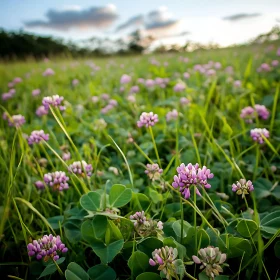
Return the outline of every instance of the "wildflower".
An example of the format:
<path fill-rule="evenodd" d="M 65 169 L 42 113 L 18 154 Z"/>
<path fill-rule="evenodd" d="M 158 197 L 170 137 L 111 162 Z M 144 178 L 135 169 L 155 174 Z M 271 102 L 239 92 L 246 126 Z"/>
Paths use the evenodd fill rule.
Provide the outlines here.
<path fill-rule="evenodd" d="M 222 66 L 220 62 L 216 62 L 214 65 L 215 68 L 217 69 L 221 69 Z"/>
<path fill-rule="evenodd" d="M 260 144 L 263 144 L 264 142 L 264 138 L 269 138 L 270 134 L 269 136 L 269 131 L 267 129 L 263 128 L 264 129 L 260 128 L 254 128 L 256 129 L 252 129 L 250 133 L 252 139 Z"/>
<path fill-rule="evenodd" d="M 214 280 L 216 275 L 217 277 L 223 270 L 221 266 L 225 261 L 226 259 L 226 254 L 222 253 L 221 252 L 218 247 L 207 246 L 209 247 L 201 249 L 197 252 L 199 256 L 192 256 L 193 261 L 197 264 L 201 264 L 200 269 L 205 269 L 206 275 L 212 280 Z"/>
<path fill-rule="evenodd" d="M 114 106 L 109 104 L 107 105 L 101 109 L 101 113 L 104 114 L 108 113 L 108 112 L 114 108 Z"/>
<path fill-rule="evenodd" d="M 139 86 L 135 85 L 136 86 L 132 86 L 130 89 L 130 92 L 131 94 L 136 93 L 138 93 L 140 89 L 139 90 Z"/>
<path fill-rule="evenodd" d="M 135 220 L 134 225 L 136 227 L 142 224 L 144 224 L 147 219 L 145 215 L 144 211 L 140 212 L 137 212 L 133 215 L 130 216 L 130 220 Z"/>
<path fill-rule="evenodd" d="M 137 81 L 138 83 L 143 84 L 145 83 L 145 79 L 141 78 L 138 78 Z"/>
<path fill-rule="evenodd" d="M 110 95 L 106 93 L 104 93 L 101 95 L 101 99 L 104 100 L 109 100 L 110 99 Z"/>
<path fill-rule="evenodd" d="M 114 107 L 118 105 L 118 102 L 114 99 L 110 99 L 108 103 L 110 103 L 108 104 Z"/>
<path fill-rule="evenodd" d="M 69 188 L 69 186 L 67 182 L 69 179 L 70 178 L 66 176 L 65 172 L 61 171 L 56 171 L 52 173 L 48 173 L 44 175 L 44 182 L 55 190 L 63 191 Z"/>
<path fill-rule="evenodd" d="M 269 112 L 265 106 L 263 105 L 255 104 L 255 106 L 254 107 L 257 113 L 260 118 L 265 120 L 268 119 L 270 113 Z"/>
<path fill-rule="evenodd" d="M 160 168 L 158 164 L 148 164 L 147 163 L 145 172 L 150 179 L 154 181 L 157 180 L 159 180 L 161 173 L 162 175 L 163 169 Z"/>
<path fill-rule="evenodd" d="M 102 130 L 106 128 L 107 124 L 107 122 L 102 118 L 100 119 L 98 119 L 94 121 L 93 129 L 96 131 L 97 130 Z"/>
<path fill-rule="evenodd" d="M 65 110 L 65 106 L 60 105 L 64 99 L 64 97 L 60 97 L 59 95 L 54 95 L 52 96 L 44 97 L 42 101 L 42 104 L 45 108 L 47 110 L 51 107 L 49 106 L 58 107 L 59 107 L 60 110 Z"/>
<path fill-rule="evenodd" d="M 131 77 L 129 75 L 125 74 L 123 74 L 120 80 L 120 83 L 123 84 L 127 84 L 131 82 Z"/>
<path fill-rule="evenodd" d="M 213 69 L 209 69 L 208 71 L 207 69 L 206 75 L 209 76 L 215 76 L 216 75 L 216 71 Z"/>
<path fill-rule="evenodd" d="M 181 92 L 185 90 L 186 88 L 185 84 L 181 83 L 177 83 L 174 87 L 174 89 L 173 87 L 174 92 Z"/>
<path fill-rule="evenodd" d="M 21 83 L 22 82 L 22 78 L 18 77 L 14 78 L 13 82 L 14 84 Z"/>
<path fill-rule="evenodd" d="M 164 274 L 167 279 L 172 279 L 177 274 L 176 269 L 176 261 L 178 254 L 178 250 L 175 248 L 166 246 L 159 249 L 155 249 L 152 253 L 152 258 L 150 258 L 149 263 L 152 267 L 153 266 L 159 265 L 158 270 L 159 270 Z"/>
<path fill-rule="evenodd" d="M 279 61 L 277 60 L 273 60 L 271 63 L 271 64 L 273 67 L 277 67 L 279 65 Z"/>
<path fill-rule="evenodd" d="M 63 160 L 66 161 L 71 159 L 71 153 L 69 152 L 63 152 L 62 157 Z"/>
<path fill-rule="evenodd" d="M 49 134 L 45 134 L 43 130 L 34 130 L 28 138 L 28 144 L 31 145 L 35 143 L 39 143 L 43 140 L 48 141 L 49 139 Z"/>
<path fill-rule="evenodd" d="M 246 181 L 245 179 L 240 179 L 240 180 L 235 183 L 237 184 L 233 184 L 232 187 L 232 191 L 237 193 L 238 195 L 242 195 L 243 200 L 244 199 L 246 194 L 250 194 L 248 193 L 254 190 L 254 188 L 252 182 L 250 180 Z"/>
<path fill-rule="evenodd" d="M 249 106 L 246 107 L 241 110 L 240 118 L 245 119 L 245 122 L 250 123 L 251 123 L 254 121 L 251 119 L 255 118 L 255 109 L 253 107 Z"/>
<path fill-rule="evenodd" d="M 3 115 L 3 119 L 8 120 L 8 124 L 9 126 L 13 126 L 17 128 L 21 126 L 26 122 L 25 117 L 19 114 L 20 115 L 14 115 L 10 117 L 8 117 L 8 115 L 4 113 Z"/>
<path fill-rule="evenodd" d="M 9 92 L 7 93 L 3 93 L 2 96 L 2 100 L 5 101 L 12 98 L 14 96 Z"/>
<path fill-rule="evenodd" d="M 36 188 L 40 189 L 44 189 L 45 187 L 45 186 L 44 182 L 40 181 L 36 181 L 34 184 L 35 184 Z"/>
<path fill-rule="evenodd" d="M 240 80 L 235 80 L 233 84 L 234 86 L 234 87 L 238 88 L 241 87 L 242 84 Z"/>
<path fill-rule="evenodd" d="M 136 101 L 136 99 L 134 95 L 128 95 L 127 98 L 128 101 L 132 103 L 135 103 Z"/>
<path fill-rule="evenodd" d="M 188 72 L 184 72 L 186 73 L 183 73 L 183 77 L 186 79 L 189 79 L 190 78 L 190 74 Z"/>
<path fill-rule="evenodd" d="M 32 92 L 33 97 L 34 96 L 38 96 L 41 92 L 41 90 L 39 89 L 34 89 Z"/>
<path fill-rule="evenodd" d="M 208 170 L 206 166 L 201 167 L 200 169 L 198 163 L 194 164 L 193 166 L 190 162 L 186 167 L 184 163 L 182 163 L 178 168 L 177 166 L 178 177 L 176 174 L 174 177 L 174 181 L 172 184 L 173 188 L 178 188 L 178 186 L 180 191 L 184 196 L 187 200 L 190 196 L 190 188 L 192 185 L 195 186 L 195 190 L 198 195 L 201 195 L 197 187 L 211 188 L 211 186 L 208 182 L 207 180 L 212 178 L 214 177 L 209 168 Z"/>
<path fill-rule="evenodd" d="M 12 82 L 9 82 L 8 85 L 9 88 L 12 88 L 16 85 Z"/>
<path fill-rule="evenodd" d="M 92 169 L 93 169 L 91 164 L 87 164 L 84 160 L 80 161 L 77 161 L 72 163 L 68 168 L 69 172 L 73 173 L 77 175 L 82 175 L 80 176 L 85 177 L 85 172 L 88 177 L 90 177 L 92 174 Z"/>
<path fill-rule="evenodd" d="M 280 48 L 278 48 L 277 52 L 277 56 L 280 56 Z"/>
<path fill-rule="evenodd" d="M 72 81 L 72 85 L 75 86 L 79 84 L 79 80 L 77 79 L 73 79 Z"/>
<path fill-rule="evenodd" d="M 51 234 L 49 235 L 45 235 L 41 238 L 37 240 L 33 240 L 32 243 L 27 244 L 28 255 L 31 256 L 35 256 L 35 254 L 38 261 L 44 257 L 44 261 L 48 261 L 50 258 L 56 261 L 60 258 L 59 257 L 58 252 L 65 253 L 69 250 L 68 249 L 62 242 L 59 235 L 55 237 Z"/>
<path fill-rule="evenodd" d="M 91 99 L 93 103 L 97 103 L 99 101 L 99 97 L 97 96 L 92 96 L 92 99 Z"/>
<path fill-rule="evenodd" d="M 158 122 L 158 115 L 153 113 L 154 112 L 146 113 L 148 112 L 143 112 L 140 117 L 139 121 L 137 122 L 137 126 L 140 127 L 144 126 L 148 127 L 153 126 Z"/>
<path fill-rule="evenodd" d="M 178 118 L 178 114 L 179 115 L 177 110 L 175 109 L 173 109 L 173 110 L 169 112 L 166 114 L 166 118 L 167 122 L 171 121 L 172 120 L 176 120 Z"/>
<path fill-rule="evenodd" d="M 271 69 L 270 65 L 266 63 L 265 63 L 261 64 L 261 65 L 257 70 L 257 72 L 269 72 Z"/>
<path fill-rule="evenodd" d="M 151 79 L 147 79 L 145 82 L 145 84 L 147 88 L 151 88 L 154 87 L 155 83 L 155 81 Z"/>
<path fill-rule="evenodd" d="M 50 68 L 48 68 L 43 72 L 43 76 L 52 76 L 56 73 Z"/>
<path fill-rule="evenodd" d="M 47 115 L 49 111 L 48 112 L 48 108 L 47 110 L 44 106 L 39 106 L 36 111 L 36 115 L 40 117 L 44 115 Z"/>
<path fill-rule="evenodd" d="M 119 172 L 117 168 L 112 166 L 111 165 L 108 169 L 108 171 L 115 173 L 113 174 L 117 176 L 119 175 Z"/>
<path fill-rule="evenodd" d="M 190 102 L 190 100 L 185 97 L 181 97 L 180 100 L 180 104 L 183 105 L 188 105 Z"/>

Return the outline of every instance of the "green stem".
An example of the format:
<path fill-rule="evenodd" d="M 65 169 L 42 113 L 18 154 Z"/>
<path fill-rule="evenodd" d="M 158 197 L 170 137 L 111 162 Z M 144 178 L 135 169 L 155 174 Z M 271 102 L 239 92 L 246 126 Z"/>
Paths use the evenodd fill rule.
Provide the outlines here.
<path fill-rule="evenodd" d="M 189 278 L 193 280 L 198 280 L 186 272 L 186 269 L 185 271 L 185 275 Z"/>
<path fill-rule="evenodd" d="M 149 129 L 152 140 L 154 147 L 158 163 L 160 167 L 161 168 L 162 168 L 161 163 L 160 161 L 158 152 L 154 137 L 153 131 L 151 126 L 150 125 Z"/>
<path fill-rule="evenodd" d="M 54 259 L 52 259 L 54 263 L 55 264 L 58 271 L 61 276 L 65 276 L 64 275 L 62 271 L 57 263 Z"/>
<path fill-rule="evenodd" d="M 195 255 L 197 255 L 197 250 L 198 252 L 197 247 L 197 222 L 196 211 L 194 208 L 194 223 L 195 237 L 195 241 L 194 239 L 195 243 Z M 196 187 L 194 187 L 194 204 L 196 207 Z"/>
<path fill-rule="evenodd" d="M 183 242 L 183 236 L 184 220 L 184 214 L 183 203 L 181 195 L 180 197 L 180 203 L 181 219 L 181 245 Z"/>

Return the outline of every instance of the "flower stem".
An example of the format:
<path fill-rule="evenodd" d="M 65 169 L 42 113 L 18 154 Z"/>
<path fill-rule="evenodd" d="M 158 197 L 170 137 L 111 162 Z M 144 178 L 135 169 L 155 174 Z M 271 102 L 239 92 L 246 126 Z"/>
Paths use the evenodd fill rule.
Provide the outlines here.
<path fill-rule="evenodd" d="M 186 272 L 186 269 L 185 271 L 185 275 L 189 278 L 193 280 L 198 280 Z"/>
<path fill-rule="evenodd" d="M 57 263 L 54 259 L 52 259 L 54 263 L 55 264 L 58 271 L 61 276 L 65 276 L 64 275 L 62 271 Z"/>
<path fill-rule="evenodd" d="M 154 137 L 153 131 L 151 126 L 150 125 L 149 129 L 151 136 L 155 151 L 158 163 L 160 167 L 161 168 L 162 168 L 161 163 L 160 161 L 158 152 Z"/>
<path fill-rule="evenodd" d="M 195 241 L 194 239 L 195 243 L 195 254 L 197 254 L 197 222 L 196 211 L 194 208 L 194 223 L 195 237 Z M 194 195 L 194 203 L 196 207 L 196 188 L 195 186 Z"/>
<path fill-rule="evenodd" d="M 180 203 L 181 219 L 181 245 L 183 242 L 183 234 L 184 218 L 184 214 L 183 203 L 181 195 L 180 197 Z"/>

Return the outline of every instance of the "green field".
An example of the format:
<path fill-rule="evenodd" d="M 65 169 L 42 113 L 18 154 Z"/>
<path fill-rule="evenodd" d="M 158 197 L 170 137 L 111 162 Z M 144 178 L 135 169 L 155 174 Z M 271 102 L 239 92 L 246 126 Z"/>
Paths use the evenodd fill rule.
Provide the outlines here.
<path fill-rule="evenodd" d="M 0 143 L 1 184 L 0 190 L 0 279 L 67 279 L 121 279 L 154 280 L 163 278 L 176 279 L 279 279 L 280 238 L 280 115 L 279 96 L 280 64 L 276 66 L 278 44 L 262 45 L 216 50 L 123 57 L 75 60 L 26 61 L 0 64 L 0 93 L 8 93 L 1 98 Z M 53 103 L 45 106 L 45 115 L 39 116 L 37 111 L 44 97 L 58 95 L 64 98 L 62 110 Z M 56 250 L 52 238 L 35 250 L 29 243 L 51 234 L 59 237 L 68 249 L 67 253 L 58 243 Z M 146 128 L 136 126 L 142 112 L 152 112 L 158 115 L 158 122 Z M 65 172 L 64 179 L 68 177 L 68 187 L 60 181 L 49 182 L 44 175 L 57 171 Z M 36 144 L 30 137 L 33 130 L 42 130 L 50 136 L 44 140 L 38 135 Z M 261 133 L 257 142 L 249 134 L 255 128 L 267 129 L 269 137 Z M 205 165 L 214 176 L 203 177 L 195 167 L 196 162 L 201 169 Z M 192 163 L 192 172 L 187 179 L 188 167 L 178 173 L 177 166 Z M 14 115 L 24 115 L 25 123 L 16 127 Z M 241 118 L 242 109 L 250 106 L 253 112 Z M 175 174 L 181 181 L 181 190 L 173 184 Z M 9 91 L 8 83 L 13 82 L 17 76 L 23 81 L 9 85 L 16 91 Z M 236 190 L 231 187 L 241 179 L 247 179 Z M 55 72 L 50 77 L 42 74 L 49 67 Z M 123 74 L 129 75 L 131 81 L 121 84 Z M 40 94 L 32 96 L 33 89 L 40 89 Z M 70 164 L 74 162 L 80 167 L 79 172 Z M 264 105 L 260 113 L 255 104 Z M 169 250 L 154 251 L 168 245 Z M 147 164 L 157 164 L 152 171 Z M 250 190 L 249 179 L 254 186 Z M 270 113 L 263 117 L 263 111 Z M 82 159 L 87 165 L 81 165 Z"/>

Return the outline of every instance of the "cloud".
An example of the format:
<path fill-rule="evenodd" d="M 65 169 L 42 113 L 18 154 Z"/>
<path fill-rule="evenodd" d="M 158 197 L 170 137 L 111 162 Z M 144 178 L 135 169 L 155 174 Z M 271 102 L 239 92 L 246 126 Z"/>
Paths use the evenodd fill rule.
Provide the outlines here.
<path fill-rule="evenodd" d="M 25 22 L 25 26 L 31 28 L 39 27 L 43 28 L 47 28 L 66 31 L 72 28 L 82 28 L 86 29 L 91 27 L 98 28 L 106 28 L 112 25 L 113 23 L 118 17 L 115 5 L 110 4 L 103 7 L 91 7 L 87 9 L 82 9 L 76 6 L 74 7 L 69 7 L 63 10 L 58 10 L 50 9 L 46 14 L 47 20 L 34 20 Z"/>
<path fill-rule="evenodd" d="M 150 12 L 146 15 L 137 15 L 133 17 L 132 17 L 122 24 L 117 27 L 115 31 L 119 31 L 132 27 L 141 27 L 145 30 L 150 31 L 156 31 L 160 30 L 162 31 L 176 26 L 179 22 L 179 20 L 173 19 L 172 14 L 169 12 L 167 7 L 161 7 L 156 10 L 154 10 Z"/>
<path fill-rule="evenodd" d="M 132 17 L 122 24 L 117 27 L 116 30 L 116 31 L 120 31 L 124 29 L 128 28 L 132 26 L 139 26 L 144 24 L 144 16 L 142 15 L 139 15 Z"/>
<path fill-rule="evenodd" d="M 224 17 L 223 20 L 234 21 L 238 21 L 240 20 L 252 18 L 261 16 L 263 14 L 257 13 L 250 13 L 252 14 L 244 13 L 238 13 L 240 14 L 236 14 Z"/>

